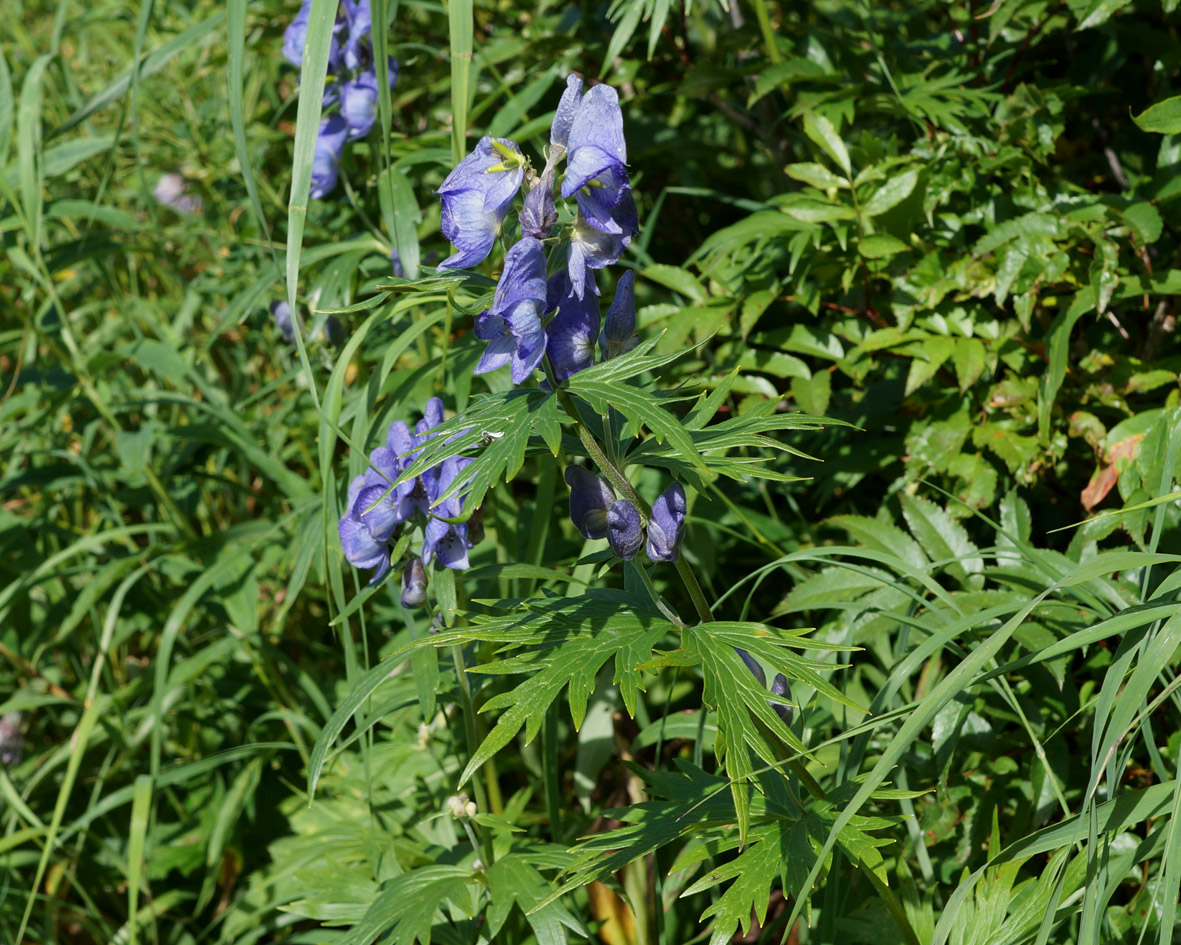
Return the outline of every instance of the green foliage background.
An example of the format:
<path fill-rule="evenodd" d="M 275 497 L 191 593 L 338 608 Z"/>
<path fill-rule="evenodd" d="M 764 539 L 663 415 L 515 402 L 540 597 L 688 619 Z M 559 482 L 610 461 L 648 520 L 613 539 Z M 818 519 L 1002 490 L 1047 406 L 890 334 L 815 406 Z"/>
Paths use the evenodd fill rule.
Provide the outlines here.
<path fill-rule="evenodd" d="M 1181 398 L 1175 328 L 1181 279 L 1181 17 L 1175 0 L 707 4 L 644 0 L 591 4 L 373 3 L 402 78 L 380 107 L 389 131 L 353 144 L 331 199 L 304 202 L 320 94 L 279 55 L 294 3 L 29 0 L 4 13 L 0 90 L 0 713 L 21 712 L 4 736 L 24 757 L 0 770 L 0 941 L 48 943 L 710 941 L 905 942 L 1173 942 L 1181 867 L 1178 697 Z M 655 496 L 673 473 L 696 487 L 685 551 L 716 618 L 683 631 L 645 603 L 633 571 L 610 570 L 569 524 L 552 451 L 579 452 L 572 428 L 470 371 L 481 353 L 467 321 L 493 286 L 486 275 L 434 280 L 429 267 L 447 253 L 433 191 L 479 134 L 508 135 L 539 155 L 567 72 L 619 89 L 642 231 L 629 250 L 646 347 L 627 364 L 642 391 L 656 378 L 685 397 L 612 402 L 645 437 L 634 449 L 637 489 Z M 471 617 L 436 634 L 386 586 L 369 592 L 342 559 L 335 530 L 344 488 L 394 418 L 410 418 L 433 393 L 501 437 L 480 456 L 487 535 L 461 588 L 437 580 L 438 604 Z M 732 647 L 791 677 L 794 721 L 783 729 Z M 182 215 L 151 199 L 159 175 L 179 172 L 203 209 Z M 304 314 L 299 346 L 285 346 L 265 309 L 285 296 Z M 619 377 L 587 374 L 571 388 L 603 413 Z M 449 816 L 447 800 L 467 778 L 482 794 L 476 820 Z M 688 594 L 660 568 L 656 585 L 677 613 L 693 612 Z M 324 336 L 330 312 L 347 327 L 340 348 Z M 391 280 L 390 249 L 401 257 L 413 287 Z"/>

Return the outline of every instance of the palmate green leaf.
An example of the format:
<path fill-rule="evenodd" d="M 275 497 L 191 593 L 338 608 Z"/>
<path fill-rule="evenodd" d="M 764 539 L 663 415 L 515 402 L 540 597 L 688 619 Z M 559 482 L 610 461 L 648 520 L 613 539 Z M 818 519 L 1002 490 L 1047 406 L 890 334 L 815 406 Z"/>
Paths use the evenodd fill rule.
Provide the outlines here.
<path fill-rule="evenodd" d="M 384 885 L 361 921 L 338 940 L 338 945 L 369 945 L 380 937 L 394 945 L 429 945 L 436 913 L 445 902 L 465 913 L 472 907 L 469 887 L 478 882 L 470 868 L 446 865 L 433 865 L 399 875 Z"/>
<path fill-rule="evenodd" d="M 652 771 L 629 764 L 629 768 L 645 783 L 650 797 L 657 798 L 605 813 L 623 821 L 624 825 L 614 830 L 589 836 L 575 848 L 575 859 L 567 870 L 569 878 L 541 904 L 553 901 L 575 889 L 615 873 L 632 861 L 646 856 L 686 835 L 699 833 L 704 825 L 734 823 L 735 810 L 725 778 L 709 774 L 685 761 L 676 759 L 677 771 Z M 763 798 L 756 796 L 755 805 L 761 805 Z"/>
<path fill-rule="evenodd" d="M 432 439 L 422 449 L 416 460 L 392 486 L 409 480 L 450 457 L 465 455 L 474 459 L 456 478 L 449 489 L 438 497 L 437 504 L 454 495 L 465 495 L 469 511 L 479 507 L 488 489 L 498 480 L 509 481 L 518 473 L 529 449 L 534 417 L 553 395 L 537 389 L 514 388 L 507 391 L 477 397 L 466 410 L 435 428 Z M 532 449 L 541 451 L 546 448 L 539 439 Z"/>
<path fill-rule="evenodd" d="M 628 713 L 634 713 L 641 684 L 639 666 L 651 660 L 655 645 L 676 628 L 645 602 L 618 591 L 591 591 L 582 597 L 500 603 L 509 613 L 488 618 L 473 615 L 471 632 L 526 630 L 523 640 L 537 645 L 511 657 L 474 667 L 468 671 L 493 674 L 529 673 L 529 678 L 516 687 L 489 700 L 480 711 L 489 713 L 504 710 L 493 728 L 471 758 L 461 778 L 461 785 L 487 760 L 507 745 L 524 726 L 527 743 L 537 735 L 548 709 L 564 688 L 568 688 L 568 698 L 575 729 L 581 725 L 599 670 L 610 659 L 614 659 L 614 684 L 618 686 Z"/>
<path fill-rule="evenodd" d="M 730 886 L 701 914 L 701 921 L 715 917 L 709 945 L 724 945 L 733 939 L 736 929 L 741 928 L 744 936 L 749 935 L 754 918 L 761 925 L 765 922 L 773 878 L 784 873 L 785 863 L 803 854 L 814 856 L 807 842 L 805 827 L 784 823 L 773 823 L 752 831 L 748 844 L 740 855 L 709 873 L 685 890 L 684 895 L 689 896 L 731 880 Z M 797 847 L 802 844 L 802 849 L 790 848 L 794 833 Z"/>
<path fill-rule="evenodd" d="M 494 940 L 506 920 L 514 903 L 520 906 L 540 945 L 561 945 L 567 941 L 564 927 L 585 938 L 589 934 L 576 916 L 560 902 L 552 901 L 542 905 L 552 891 L 552 885 L 537 869 L 527 851 L 522 852 L 515 851 L 499 858 L 486 872 L 490 901 L 486 914 L 489 937 Z"/>
<path fill-rule="evenodd" d="M 718 732 L 715 741 L 715 750 L 729 777 L 741 836 L 745 838 L 750 820 L 748 782 L 756 779 L 751 752 L 770 765 L 782 760 L 782 748 L 767 738 L 772 734 L 798 754 L 808 754 L 807 748 L 774 711 L 768 699 L 769 693 L 753 676 L 736 651 L 736 646 L 766 660 L 790 679 L 803 680 L 837 701 L 858 708 L 819 674 L 817 667 L 830 668 L 785 651 L 783 644 L 791 645 L 791 637 L 784 632 L 759 624 L 714 622 L 685 629 L 685 648 L 690 659 L 700 661 L 704 681 L 703 702 L 717 713 Z"/>
<path fill-rule="evenodd" d="M 678 419 L 665 408 L 665 402 L 652 392 L 641 388 L 602 381 L 581 379 L 581 374 L 572 378 L 571 391 L 585 400 L 599 415 L 605 415 L 613 408 L 628 421 L 628 426 L 632 435 L 638 435 L 646 427 L 659 442 L 668 442 L 676 451 L 679 457 L 697 468 L 711 482 L 714 476 L 695 445 L 693 439 Z"/>

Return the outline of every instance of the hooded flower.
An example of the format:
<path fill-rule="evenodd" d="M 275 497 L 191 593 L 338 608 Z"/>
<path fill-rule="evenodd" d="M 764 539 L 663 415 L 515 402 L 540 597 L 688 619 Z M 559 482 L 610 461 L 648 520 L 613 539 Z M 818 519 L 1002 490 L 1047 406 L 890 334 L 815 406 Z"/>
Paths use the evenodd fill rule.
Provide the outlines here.
<path fill-rule="evenodd" d="M 546 305 L 545 259 L 542 245 L 538 240 L 526 237 L 517 242 L 506 254 L 504 269 L 494 297 L 493 307 L 476 317 L 475 333 L 478 338 L 489 343 L 475 370 L 475 374 L 483 374 L 510 363 L 513 384 L 521 384 L 539 364 L 546 348 L 546 335 L 540 322 Z"/>
<path fill-rule="evenodd" d="M 567 87 L 562 96 L 551 126 L 551 145 L 567 149 L 570 131 L 579 108 L 583 84 L 581 78 L 571 73 L 566 80 Z"/>
<path fill-rule="evenodd" d="M 311 177 L 310 196 L 314 199 L 319 199 L 325 196 L 335 188 L 338 179 L 339 165 L 350 127 L 339 114 L 322 119 L 315 146 Z"/>
<path fill-rule="evenodd" d="M 607 512 L 608 537 L 611 549 L 617 555 L 625 560 L 629 560 L 635 557 L 643 543 L 643 533 L 641 519 L 638 511 L 632 503 L 625 499 L 620 499 L 611 505 Z"/>
<path fill-rule="evenodd" d="M 285 341 L 289 344 L 296 344 L 295 331 L 291 309 L 286 301 L 276 301 L 271 304 L 270 310 L 275 323 Z"/>
<path fill-rule="evenodd" d="M 382 580 L 390 570 L 388 539 L 376 539 L 368 524 L 362 520 L 362 514 L 370 504 L 381 496 L 380 490 L 375 497 L 371 495 L 373 487 L 367 487 L 367 473 L 355 478 L 350 485 L 346 507 L 346 513 L 340 520 L 338 528 L 342 547 L 346 558 L 353 566 L 361 569 L 376 568 L 369 582 L 375 584 Z"/>
<path fill-rule="evenodd" d="M 574 113 L 567 139 L 567 167 L 561 190 L 563 198 L 576 197 L 582 214 L 595 229 L 622 237 L 625 245 L 639 229 L 626 164 L 626 146 L 623 134 L 623 121 L 616 91 L 608 85 L 598 85 L 588 91 Z"/>
<path fill-rule="evenodd" d="M 441 228 L 444 236 L 459 250 L 442 262 L 439 269 L 462 269 L 476 265 L 485 259 L 491 250 L 504 219 L 522 181 L 524 160 L 517 145 L 509 140 L 485 136 L 476 147 L 446 178 L 438 192 L 442 202 Z"/>
<path fill-rule="evenodd" d="M 648 527 L 647 554 L 653 562 L 667 561 L 676 561 L 679 556 L 679 547 L 683 539 L 685 518 L 687 509 L 686 499 L 683 487 L 675 482 L 653 502 L 651 518 Z"/>
<path fill-rule="evenodd" d="M 372 60 L 370 44 L 365 41 L 371 29 L 371 13 L 369 0 L 359 0 L 355 3 L 350 0 L 342 0 L 341 5 L 347 26 L 348 36 L 342 52 L 342 62 L 347 68 L 355 70 L 361 69 L 366 62 Z"/>
<path fill-rule="evenodd" d="M 560 383 L 575 373 L 591 365 L 593 361 L 595 339 L 599 332 L 600 318 L 598 301 L 595 295 L 586 292 L 581 299 L 573 293 L 567 272 L 560 271 L 549 279 L 546 308 L 551 311 L 557 308 L 557 313 L 546 327 L 547 349 L 556 380 Z"/>
<path fill-rule="evenodd" d="M 432 517 L 425 527 L 422 556 L 424 563 L 428 564 L 436 557 L 443 566 L 454 569 L 465 569 L 469 567 L 467 551 L 473 544 L 468 540 L 466 523 L 449 522 L 444 519 L 454 519 L 462 516 L 462 503 L 459 497 L 454 495 L 432 508 Z M 443 463 L 431 493 L 431 503 L 437 502 L 454 481 L 456 477 L 472 460 L 459 457 L 451 457 Z"/>
<path fill-rule="evenodd" d="M 631 239 L 619 235 L 606 233 L 591 226 L 583 215 L 579 214 L 571 231 L 568 258 L 568 273 L 574 293 L 580 298 L 584 295 L 588 269 L 597 270 L 615 263 Z M 598 291 L 592 276 L 591 283 L 591 292 L 597 295 Z"/>
<path fill-rule="evenodd" d="M 348 140 L 354 140 L 364 137 L 371 129 L 376 119 L 377 101 L 378 94 L 376 77 L 371 71 L 360 74 L 355 78 L 342 84 L 340 90 L 340 114 L 348 126 Z"/>
<path fill-rule="evenodd" d="M 311 0 L 304 0 L 296 16 L 284 31 L 283 55 L 293 65 L 297 67 L 302 66 L 304 45 L 305 45 L 310 13 Z"/>
<path fill-rule="evenodd" d="M 602 358 L 606 360 L 623 354 L 633 349 L 639 343 L 635 332 L 636 318 L 634 295 L 634 271 L 628 270 L 621 276 L 617 285 L 615 296 L 608 311 L 603 331 L 599 338 L 599 342 Z"/>
<path fill-rule="evenodd" d="M 572 465 L 566 468 L 564 477 L 571 490 L 569 502 L 570 517 L 578 530 L 586 539 L 597 539 L 607 537 L 608 531 L 607 513 L 616 500 L 609 485 L 599 476 L 583 467 Z"/>

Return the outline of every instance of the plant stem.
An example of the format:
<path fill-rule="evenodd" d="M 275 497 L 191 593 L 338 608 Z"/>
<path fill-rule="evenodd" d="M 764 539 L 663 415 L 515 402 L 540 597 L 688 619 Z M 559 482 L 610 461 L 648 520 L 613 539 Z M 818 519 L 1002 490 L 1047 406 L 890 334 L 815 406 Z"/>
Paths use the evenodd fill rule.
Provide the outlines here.
<path fill-rule="evenodd" d="M 687 589 L 697 611 L 700 621 L 704 623 L 712 622 L 714 618 L 710 607 L 704 595 L 695 575 L 685 559 L 678 555 L 676 563 L 676 569 Z"/>
<path fill-rule="evenodd" d="M 477 732 L 474 705 L 471 695 L 470 686 L 466 676 L 466 668 L 461 645 L 457 643 L 450 648 L 458 679 L 462 713 L 464 721 L 466 748 L 469 759 L 474 755 L 479 743 L 479 737 Z M 487 796 L 481 774 L 473 771 L 471 779 L 477 807 L 482 813 L 489 810 Z M 477 822 L 475 826 L 481 841 L 486 869 L 494 863 L 494 854 L 490 834 Z"/>
<path fill-rule="evenodd" d="M 568 392 L 554 387 L 560 402 L 568 415 L 574 422 L 578 436 L 592 459 L 608 479 L 612 486 L 638 509 L 645 523 L 651 520 L 651 506 L 641 498 L 619 468 L 607 455 L 581 417 L 573 400 Z M 700 621 L 706 623 L 714 621 L 713 614 L 695 575 L 683 557 L 677 557 L 676 568 L 692 600 Z M 655 600 L 659 601 L 654 588 L 650 588 Z"/>

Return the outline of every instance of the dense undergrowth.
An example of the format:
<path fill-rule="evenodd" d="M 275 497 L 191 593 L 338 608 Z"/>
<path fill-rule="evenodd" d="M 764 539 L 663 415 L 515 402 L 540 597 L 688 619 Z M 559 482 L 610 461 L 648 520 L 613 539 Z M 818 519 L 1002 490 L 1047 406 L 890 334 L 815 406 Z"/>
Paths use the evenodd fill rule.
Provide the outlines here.
<path fill-rule="evenodd" d="M 282 55 L 294 2 L 28 2 L 4 12 L 0 100 L 0 942 L 45 943 L 661 942 L 1174 942 L 1181 874 L 1181 719 L 1176 654 L 1181 641 L 1181 361 L 1175 331 L 1181 275 L 1181 22 L 1176 0 L 676 4 L 655 0 L 573 5 L 372 2 L 371 61 L 396 58 L 398 83 L 376 85 L 373 128 L 343 148 L 336 185 L 311 201 L 322 94 L 314 66 L 337 54 L 313 27 L 301 72 Z M 484 135 L 513 139 L 541 172 L 567 74 L 617 89 L 639 229 L 614 264 L 597 272 L 604 310 L 633 271 L 638 346 L 547 389 L 476 369 L 486 349 L 470 318 L 495 303 L 503 252 L 465 272 L 435 270 L 450 253 L 436 191 Z M 426 610 L 403 604 L 399 562 L 421 547 L 393 539 L 395 576 L 372 587 L 345 559 L 338 529 L 349 489 L 395 420 L 416 421 L 436 396 L 450 419 L 425 456 L 463 452 L 484 529 L 463 572 L 434 567 Z M 626 563 L 567 514 L 566 464 L 597 449 L 630 478 L 640 512 L 676 478 L 690 496 L 679 565 L 648 549 Z M 316 0 L 311 15 L 331 23 L 336 0 Z M 287 300 L 295 325 L 271 316 Z"/>

